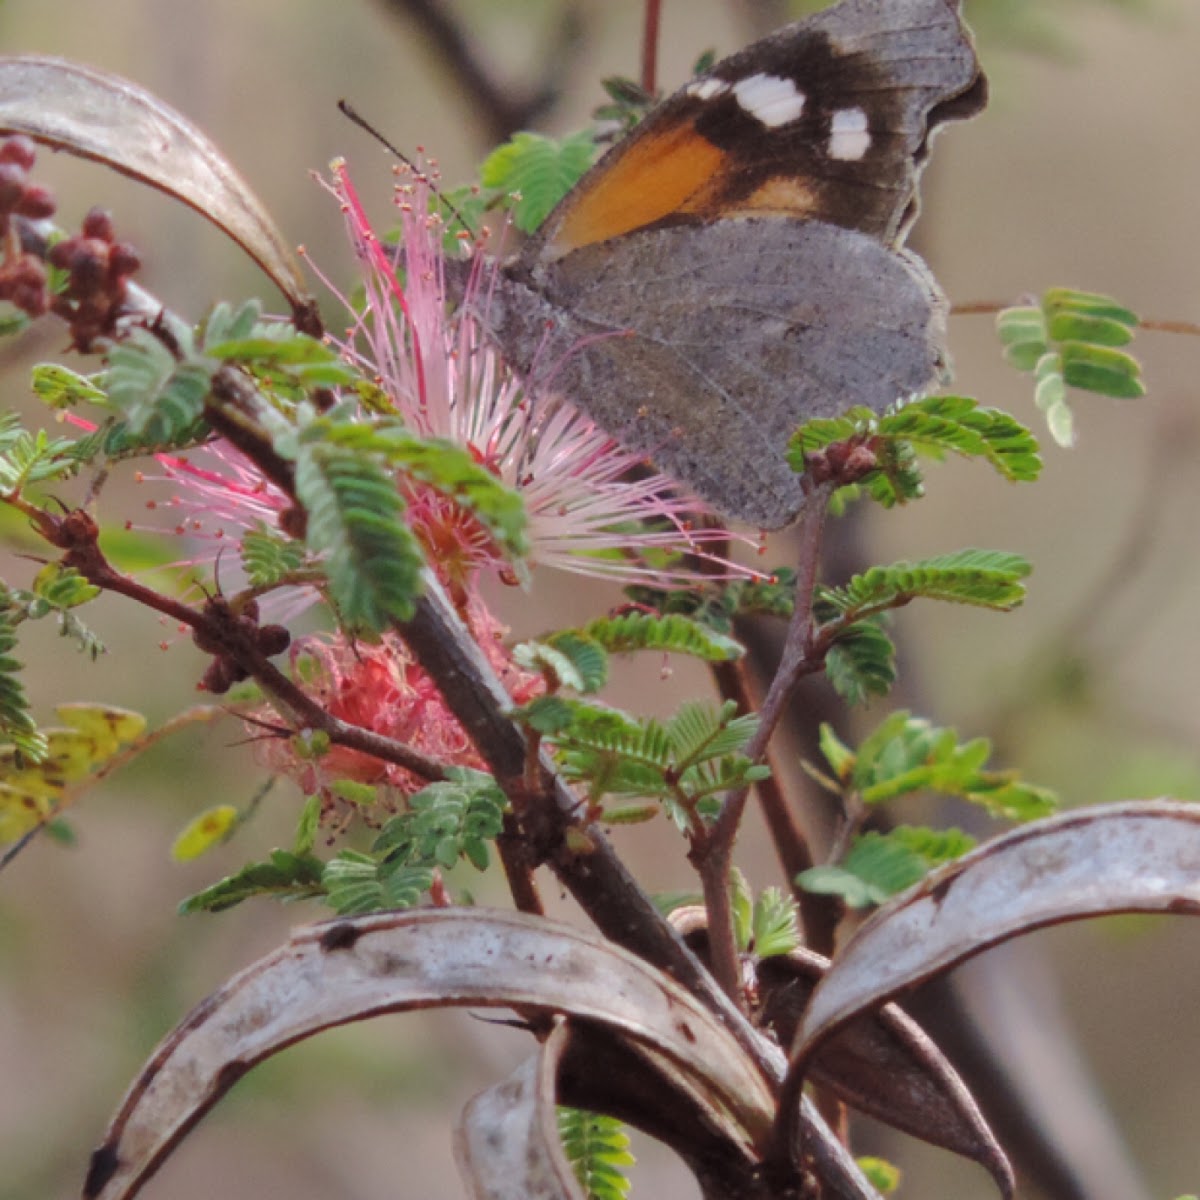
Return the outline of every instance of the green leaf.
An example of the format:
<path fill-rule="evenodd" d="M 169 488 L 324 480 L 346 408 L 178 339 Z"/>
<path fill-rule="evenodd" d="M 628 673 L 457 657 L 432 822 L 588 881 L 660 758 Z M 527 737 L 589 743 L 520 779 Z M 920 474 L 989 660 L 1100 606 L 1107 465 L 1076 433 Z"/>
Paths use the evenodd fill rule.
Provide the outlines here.
<path fill-rule="evenodd" d="M 570 701 L 562 697 L 551 695 L 546 695 L 536 698 L 513 712 L 513 716 L 532 730 L 544 736 L 552 736 L 569 728 L 575 715 Z"/>
<path fill-rule="evenodd" d="M 795 901 L 776 887 L 768 887 L 755 899 L 752 918 L 752 939 L 749 947 L 758 959 L 788 954 L 799 946 L 798 911 Z"/>
<path fill-rule="evenodd" d="M 568 660 L 578 682 L 570 685 L 576 690 L 585 694 L 596 692 L 608 681 L 608 655 L 599 641 L 585 634 L 570 629 L 551 634 L 544 642 Z"/>
<path fill-rule="evenodd" d="M 1059 446 L 1070 447 L 1075 443 L 1074 420 L 1072 410 L 1067 402 L 1066 385 L 1063 375 L 1061 354 L 1055 353 L 1045 353 L 1036 362 L 1034 372 L 1037 381 L 1034 394 L 1035 404 L 1043 414 L 1052 437 Z"/>
<path fill-rule="evenodd" d="M 839 738 L 831 725 L 821 721 L 819 728 L 819 747 L 837 780 L 847 782 L 851 779 L 856 759 L 854 752 Z"/>
<path fill-rule="evenodd" d="M 257 301 L 248 301 L 236 310 L 224 302 L 215 306 L 204 325 L 202 332 L 204 354 L 210 359 L 241 364 L 258 376 L 267 375 L 275 382 L 283 380 L 300 387 L 318 387 L 352 386 L 358 379 L 357 373 L 344 361 L 336 348 L 299 331 L 289 322 L 269 322 L 260 320 L 261 307 Z"/>
<path fill-rule="evenodd" d="M 800 873 L 796 881 L 804 890 L 819 894 L 840 896 L 849 908 L 861 908 L 882 904 L 893 895 L 900 893 L 919 881 L 928 872 L 928 866 L 918 853 L 875 832 L 869 832 L 856 839 L 842 864 L 817 866 Z"/>
<path fill-rule="evenodd" d="M 39 363 L 32 368 L 32 388 L 38 399 L 49 407 L 58 410 L 71 408 L 81 404 L 107 404 L 108 394 L 90 378 L 53 363 Z"/>
<path fill-rule="evenodd" d="M 33 594 L 44 601 L 50 609 L 65 610 L 83 605 L 101 594 L 101 589 L 88 581 L 74 568 L 58 562 L 46 564 L 34 578 Z"/>
<path fill-rule="evenodd" d="M 1073 420 L 1067 398 L 1068 387 L 1122 399 L 1134 399 L 1146 394 L 1137 359 L 1119 349 L 1131 341 L 1139 321 L 1137 315 L 1106 296 L 1059 288 L 1046 291 L 1039 307 L 1026 306 L 1002 311 L 997 318 L 997 328 L 1007 361 L 1017 369 L 1035 375 L 1035 402 L 1045 416 L 1052 436 L 1059 445 L 1070 446 L 1074 440 Z"/>
<path fill-rule="evenodd" d="M 729 884 L 735 943 L 740 951 L 749 951 L 753 935 L 753 922 L 754 900 L 749 885 L 742 872 L 735 867 L 731 871 Z"/>
<path fill-rule="evenodd" d="M 745 650 L 738 642 L 697 621 L 675 614 L 665 615 L 635 611 L 631 611 L 615 616 L 596 619 L 583 628 L 582 632 L 612 653 L 624 653 L 643 650 L 687 654 L 709 662 L 731 661 L 741 657 Z"/>
<path fill-rule="evenodd" d="M 322 810 L 322 797 L 318 794 L 314 794 L 306 799 L 299 818 L 292 852 L 297 856 L 310 855 L 314 847 L 319 830 Z"/>
<path fill-rule="evenodd" d="M 269 861 L 249 864 L 237 872 L 184 900 L 179 907 L 180 914 L 223 911 L 253 897 L 272 896 L 288 901 L 323 895 L 322 872 L 325 864 L 309 854 L 299 854 L 276 848 L 270 854 Z"/>
<path fill-rule="evenodd" d="M 48 748 L 44 735 L 40 733 L 30 711 L 27 698 L 19 674 L 23 665 L 11 655 L 16 646 L 16 628 L 22 616 L 10 590 L 0 582 L 0 742 L 8 742 L 22 755 L 34 760 L 44 757 Z"/>
<path fill-rule="evenodd" d="M 607 681 L 608 669 L 608 656 L 598 642 L 575 631 L 567 630 L 552 635 L 543 641 L 518 644 L 513 651 L 513 660 L 519 667 L 547 675 L 556 686 L 567 687 L 584 694 L 596 692 Z"/>
<path fill-rule="evenodd" d="M 847 704 L 863 704 L 873 696 L 887 695 L 896 681 L 895 647 L 885 630 L 880 615 L 856 621 L 839 630 L 825 657 L 825 672 L 830 683 Z"/>
<path fill-rule="evenodd" d="M 538 134 L 519 132 L 489 155 L 481 167 L 481 181 L 484 187 L 504 195 L 518 194 L 519 198 L 512 208 L 515 223 L 522 232 L 532 233 L 590 166 L 597 148 L 590 132 L 575 133 L 557 141 Z"/>
<path fill-rule="evenodd" d="M 820 596 L 839 611 L 840 620 L 851 621 L 908 603 L 917 597 L 1010 611 L 1024 600 L 1025 590 L 1019 581 L 1030 573 L 1030 563 L 1019 555 L 996 551 L 967 549 L 911 563 L 904 562 L 874 567 L 854 577 L 843 588 L 820 588 Z"/>
<path fill-rule="evenodd" d="M 395 869 L 401 866 L 452 869 L 464 858 L 480 871 L 488 869 L 490 858 L 488 847 L 502 831 L 507 799 L 491 775 L 467 768 L 447 768 L 448 779 L 430 784 L 410 798 L 410 810 L 389 820 L 371 848 Z"/>
<path fill-rule="evenodd" d="M 566 1156 L 588 1200 L 624 1200 L 630 1189 L 630 1182 L 624 1169 L 636 1163 L 630 1149 L 630 1140 L 622 1125 L 616 1118 L 560 1106 L 557 1111 L 559 1136 Z"/>
<path fill-rule="evenodd" d="M 22 311 L 15 310 L 0 314 L 0 337 L 14 337 L 20 335 L 32 325 L 32 318 Z"/>
<path fill-rule="evenodd" d="M 43 429 L 31 434 L 22 429 L 15 414 L 6 414 L 0 421 L 0 490 L 14 496 L 31 484 L 63 480 L 75 476 L 81 464 L 75 449 L 75 442 L 70 439 L 51 439 Z"/>
<path fill-rule="evenodd" d="M 390 466 L 445 495 L 474 516 L 500 548 L 514 560 L 528 553 L 527 519 L 520 495 L 508 488 L 474 458 L 468 449 L 446 440 L 421 438 L 396 420 L 386 416 L 367 421 L 346 408 L 312 423 L 303 433 L 306 440 L 318 439 L 366 455 L 378 455 Z"/>
<path fill-rule="evenodd" d="M 879 418 L 878 431 L 880 437 L 908 441 L 921 451 L 936 455 L 948 451 L 967 457 L 981 458 L 1007 479 L 1021 483 L 1038 479 L 1042 465 L 1036 440 L 1030 431 L 1004 411 L 981 407 L 974 399 L 958 396 L 933 396 L 919 399 Z"/>
<path fill-rule="evenodd" d="M 147 328 L 135 327 L 109 350 L 109 369 L 105 382 L 110 402 L 125 417 L 130 433 L 156 443 L 174 441 L 185 431 L 192 429 L 201 416 L 217 364 L 196 353 L 190 329 L 176 323 L 171 330 L 182 355 L 179 359 Z"/>
<path fill-rule="evenodd" d="M 1136 399 L 1145 395 L 1145 387 L 1141 379 L 1139 362 L 1132 356 L 1106 346 L 1088 346 L 1077 343 L 1063 343 L 1061 350 L 1063 379 L 1067 386 L 1118 399 Z"/>
<path fill-rule="evenodd" d="M 887 507 L 922 495 L 921 477 L 916 465 L 915 451 L 937 459 L 949 452 L 986 461 L 1005 478 L 1021 482 L 1036 479 L 1042 467 L 1035 438 L 1024 426 L 1002 411 L 980 407 L 975 400 L 958 396 L 928 396 L 900 405 L 880 415 L 859 406 L 837 418 L 812 420 L 799 428 L 789 443 L 788 460 L 794 470 L 804 471 L 807 457 L 836 442 L 858 441 L 873 452 L 879 467 L 863 477 L 859 485 L 871 497 Z"/>
<path fill-rule="evenodd" d="M 426 867 L 408 867 L 392 868 L 368 855 L 346 850 L 341 852 L 325 866 L 322 879 L 326 894 L 326 902 L 337 914 L 346 916 L 386 910 L 409 908 L 418 905 L 433 883 L 433 872 Z"/>
<path fill-rule="evenodd" d="M 1135 332 L 1130 325 L 1106 316 L 1099 316 L 1067 310 L 1059 310 L 1050 315 L 1046 328 L 1050 338 L 1055 342 L 1064 343 L 1076 342 L 1093 346 L 1121 347 L 1132 341 Z"/>
<path fill-rule="evenodd" d="M 823 894 L 839 895 L 849 907 L 860 908 L 881 904 L 920 881 L 934 866 L 961 856 L 974 846 L 974 839 L 957 829 L 941 831 L 919 827 L 902 827 L 883 834 L 872 830 L 856 838 L 842 863 L 811 868 L 797 876 L 797 883 L 807 891 Z"/>
<path fill-rule="evenodd" d="M 212 431 L 203 418 L 199 418 L 174 430 L 162 422 L 151 422 L 150 427 L 143 432 L 135 433 L 128 422 L 110 419 L 94 431 L 73 443 L 72 454 L 80 463 L 90 463 L 99 458 L 110 462 L 166 451 L 182 451 L 203 443 L 212 437 Z"/>
<path fill-rule="evenodd" d="M 897 1191 L 902 1180 L 902 1175 L 899 1169 L 885 1159 L 872 1156 L 861 1156 L 856 1159 L 857 1165 L 873 1187 L 882 1194 L 889 1195 Z"/>
<path fill-rule="evenodd" d="M 421 576 L 423 561 L 417 542 L 401 518 L 405 507 L 391 479 L 370 459 L 339 446 L 317 445 L 304 446 L 296 461 L 295 481 L 297 496 L 308 512 L 307 539 L 312 552 L 325 555 L 331 593 L 345 625 L 381 632 L 393 622 L 410 619 L 422 585 Z"/>
<path fill-rule="evenodd" d="M 514 717 L 540 732 L 555 749 L 565 778 L 586 782 L 593 803 L 606 794 L 659 799 L 682 828 L 688 828 L 691 812 L 706 820 L 718 811 L 718 793 L 768 777 L 769 769 L 753 763 L 739 752 L 756 729 L 756 715 L 737 716 L 731 703 L 719 708 L 696 702 L 686 704 L 665 724 L 653 719 L 638 719 L 618 710 L 592 702 L 557 697 L 541 697 L 515 712 Z"/>
<path fill-rule="evenodd" d="M 0 745 L 0 842 L 13 840 L 46 821 L 60 804 L 69 788 L 76 795 L 86 789 L 90 777 L 122 748 L 137 739 L 145 729 L 145 720 L 140 714 L 103 705 L 89 704 L 62 704 L 56 710 L 63 726 L 39 729 L 27 747 L 21 737 L 10 735 L 8 745 Z"/>
<path fill-rule="evenodd" d="M 230 340 L 248 337 L 253 329 L 259 324 L 263 305 L 256 299 L 251 299 L 234 308 L 229 302 L 221 301 L 215 304 L 203 323 L 201 338 L 206 346 Z"/>
<path fill-rule="evenodd" d="M 248 531 L 243 536 L 240 548 L 241 559 L 250 585 L 257 588 L 276 585 L 304 565 L 304 545 L 261 528 Z"/>
<path fill-rule="evenodd" d="M 758 714 L 752 713 L 736 716 L 737 706 L 733 701 L 725 701 L 719 709 L 706 702 L 692 701 L 683 703 L 665 727 L 677 768 L 686 770 L 690 766 L 741 751 L 757 731 L 759 723 Z"/>
<path fill-rule="evenodd" d="M 838 780 L 864 804 L 877 804 L 924 789 L 959 797 L 1007 819 L 1027 820 L 1046 815 L 1055 809 L 1057 800 L 1051 791 L 1022 781 L 1015 771 L 993 771 L 985 769 L 992 748 L 989 742 L 981 737 L 960 743 L 955 729 L 934 727 L 930 722 L 900 709 L 886 717 L 860 744 L 850 767 L 847 748 L 839 742 L 824 742 L 834 750 L 829 762 Z"/>
<path fill-rule="evenodd" d="M 1058 287 L 1047 289 L 1043 296 L 1043 309 L 1050 316 L 1069 314 L 1084 315 L 1118 322 L 1133 330 L 1139 325 L 1139 318 L 1137 314 L 1106 295 Z"/>

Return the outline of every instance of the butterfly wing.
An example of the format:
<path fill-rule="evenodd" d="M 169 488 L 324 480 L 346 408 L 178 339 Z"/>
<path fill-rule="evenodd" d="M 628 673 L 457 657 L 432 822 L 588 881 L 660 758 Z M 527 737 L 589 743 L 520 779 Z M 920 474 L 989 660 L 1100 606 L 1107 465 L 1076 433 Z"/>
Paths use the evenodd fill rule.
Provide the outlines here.
<path fill-rule="evenodd" d="M 568 396 L 622 443 L 645 455 L 722 512 L 767 528 L 778 528 L 793 520 L 801 504 L 799 482 L 783 457 L 787 438 L 800 422 L 863 403 L 877 409 L 937 383 L 943 371 L 944 304 L 924 264 L 907 253 L 889 250 L 867 235 L 818 222 L 754 216 L 724 221 L 717 227 L 670 226 L 631 233 L 613 241 L 582 248 L 544 270 L 536 290 L 515 283 L 498 294 L 487 321 L 533 387 Z"/>
<path fill-rule="evenodd" d="M 522 256 L 526 266 L 557 259 L 581 247 L 661 223 L 698 223 L 740 213 L 768 213 L 817 220 L 869 233 L 888 244 L 898 245 L 916 213 L 916 186 L 932 134 L 945 119 L 967 117 L 984 107 L 986 86 L 956 0 L 845 0 L 840 4 L 790 26 L 715 65 L 654 110 L 633 133 L 604 156 L 557 207 Z"/>
<path fill-rule="evenodd" d="M 801 421 L 863 404 L 878 409 L 939 382 L 944 364 L 944 302 L 924 265 L 899 247 L 916 207 L 916 185 L 931 134 L 944 119 L 970 115 L 984 105 L 985 85 L 956 0 L 845 0 L 738 53 L 682 88 L 586 174 L 505 272 L 486 322 L 514 365 L 537 387 L 565 395 L 622 442 L 655 461 L 722 512 L 772 528 L 791 521 L 800 506 L 799 484 L 785 461 L 785 440 Z"/>

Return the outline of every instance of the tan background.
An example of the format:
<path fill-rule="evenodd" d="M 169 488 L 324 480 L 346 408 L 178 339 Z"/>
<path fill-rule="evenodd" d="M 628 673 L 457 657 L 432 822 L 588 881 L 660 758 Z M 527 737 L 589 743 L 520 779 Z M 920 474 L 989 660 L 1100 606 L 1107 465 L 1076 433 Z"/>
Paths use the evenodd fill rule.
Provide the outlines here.
<path fill-rule="evenodd" d="M 1076 803 L 1166 792 L 1197 795 L 1196 639 L 1197 342 L 1154 335 L 1140 341 L 1152 397 L 1142 404 L 1081 400 L 1077 451 L 1048 450 L 1044 484 L 1019 490 L 957 464 L 931 471 L 926 502 L 871 522 L 871 549 L 879 561 L 978 545 L 1020 550 L 1037 565 L 1029 605 L 1009 618 L 925 606 L 899 620 L 929 713 L 968 732 L 1002 738 L 1005 756 Z M 261 819 L 230 847 L 185 869 L 167 861 L 168 844 L 189 813 L 219 797 L 242 802 L 252 789 L 246 755 L 228 728 L 180 739 L 92 796 L 76 816 L 77 850 L 35 845 L 0 878 L 0 1198 L 20 1200 L 71 1194 L 117 1096 L 160 1035 L 205 993 L 314 913 L 255 903 L 218 918 L 176 918 L 178 899 L 288 836 L 294 797 L 278 788 Z M 1162 0 L 1135 16 L 1115 5 L 1054 2 L 1032 7 L 1057 24 L 1070 53 L 1054 59 L 985 48 L 996 97 L 986 116 L 940 141 L 919 236 L 953 300 L 1008 299 L 1060 282 L 1111 292 L 1147 316 L 1200 317 L 1200 244 L 1194 234 L 1200 166 L 1200 7 L 1191 0 Z M 373 5 L 290 0 L 9 0 L 0 10 L 0 51 L 59 53 L 130 75 L 199 122 L 243 169 L 289 234 L 336 274 L 344 269 L 336 212 L 306 172 L 347 153 L 362 191 L 387 189 L 385 162 L 332 112 L 335 99 L 349 95 L 400 143 L 436 149 L 451 180 L 467 173 L 483 148 L 467 113 L 411 29 Z M 521 1036 L 462 1017 L 389 1018 L 298 1046 L 236 1087 L 145 1194 L 152 1198 L 457 1196 L 447 1122 L 465 1098 L 528 1049 Z M 1112 921 L 1039 936 L 1096 1075 L 1155 1198 L 1200 1188 L 1194 1081 L 1200 1073 L 1200 926 L 1183 918 L 1158 922 Z M 213 298 L 265 289 L 236 250 L 192 215 L 99 169 L 59 160 L 48 165 L 67 217 L 104 202 L 147 257 L 146 282 L 177 309 L 198 315 Z M 105 603 L 92 616 L 112 651 L 95 669 L 45 630 L 22 642 L 41 713 L 62 698 L 128 703 L 159 719 L 192 700 L 198 659 L 183 642 L 159 652 L 166 631 L 125 605 Z M 590 42 L 556 125 L 578 124 L 596 100 L 598 76 L 636 68 L 637 4 L 585 4 Z M 1000 366 L 988 319 L 968 317 L 951 325 L 961 390 L 1034 420 L 1027 383 Z M 719 5 L 668 0 L 663 80 L 680 81 L 700 50 L 743 40 Z M 540 7 L 510 1 L 470 10 L 501 70 L 518 80 L 536 64 Z M 972 1199 L 992 1194 L 978 1170 L 900 1139 L 883 1150 L 910 1171 L 906 1196 Z M 609 601 L 594 588 L 542 577 L 522 632 L 594 612 Z M 662 831 L 629 847 L 642 877 L 663 890 L 690 883 L 680 846 Z M 683 667 L 661 682 L 656 662 L 625 681 L 630 702 L 665 709 L 704 677 Z M 650 1151 L 639 1195 L 694 1196 L 673 1165 Z M 774 882 L 759 834 L 748 831 L 743 864 Z M 22 364 L 4 379 L 4 403 L 27 407 Z M 26 362 L 59 352 L 57 330 L 32 347 Z"/>

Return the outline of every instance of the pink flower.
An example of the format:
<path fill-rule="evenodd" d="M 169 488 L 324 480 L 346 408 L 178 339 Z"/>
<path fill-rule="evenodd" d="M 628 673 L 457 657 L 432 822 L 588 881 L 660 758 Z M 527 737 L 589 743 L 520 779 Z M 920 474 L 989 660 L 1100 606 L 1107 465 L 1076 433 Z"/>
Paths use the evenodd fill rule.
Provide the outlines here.
<path fill-rule="evenodd" d="M 306 689 L 331 716 L 402 742 L 446 764 L 485 769 L 485 765 L 430 678 L 417 665 L 410 650 L 398 636 L 387 633 L 376 644 L 351 643 L 341 636 L 301 638 L 292 649 L 293 670 L 306 679 Z M 342 779 L 385 786 L 403 796 L 420 789 L 425 782 L 407 771 L 358 751 L 335 745 L 319 756 L 307 755 L 294 738 L 256 738 L 256 748 L 263 765 L 294 778 L 305 793 L 328 792 L 328 785 Z M 506 632 L 481 602 L 472 599 L 466 617 L 472 632 L 516 704 L 525 703 L 543 690 L 543 678 L 515 667 L 503 641 Z M 262 711 L 256 715 L 262 724 L 272 724 L 274 715 Z"/>
<path fill-rule="evenodd" d="M 347 358 L 371 376 L 405 422 L 420 433 L 468 446 L 479 462 L 522 496 L 529 516 L 533 563 L 585 574 L 664 587 L 695 585 L 703 574 L 696 560 L 705 562 L 707 578 L 755 574 L 718 557 L 732 536 L 710 517 L 704 505 L 620 445 L 570 404 L 552 397 L 531 396 L 504 363 L 471 314 L 492 283 L 495 261 L 478 255 L 460 313 L 447 315 L 443 219 L 431 209 L 432 190 L 427 177 L 401 168 L 395 202 L 400 214 L 399 251 L 393 252 L 379 242 L 342 163 L 336 163 L 331 189 L 340 201 L 362 270 L 365 300 L 359 311 L 346 302 L 354 318 L 341 346 Z M 505 571 L 505 566 L 476 527 L 457 525 L 446 503 L 431 495 L 409 496 L 414 524 L 440 563 L 443 555 L 479 570 Z"/>
<path fill-rule="evenodd" d="M 754 574 L 717 557 L 731 536 L 705 515 L 703 507 L 618 444 L 568 404 L 528 395 L 470 316 L 472 295 L 453 318 L 447 313 L 441 219 L 429 211 L 431 190 L 425 178 L 409 173 L 395 191 L 401 226 L 399 248 L 392 252 L 375 236 L 343 167 L 337 164 L 330 187 L 342 205 L 363 273 L 364 303 L 345 302 L 352 321 L 338 347 L 379 390 L 370 407 L 391 411 L 420 435 L 444 438 L 468 448 L 477 461 L 522 495 L 530 519 L 531 563 L 661 587 L 686 586 L 706 577 Z M 347 721 L 406 742 L 449 764 L 481 766 L 472 744 L 400 638 L 387 633 L 374 645 L 352 643 L 341 636 L 301 639 L 292 656 L 307 659 L 309 669 L 295 672 L 330 712 Z M 477 597 L 484 573 L 508 578 L 512 570 L 474 514 L 436 490 L 401 476 L 396 481 L 407 503 L 407 520 L 517 703 L 540 691 L 542 679 L 517 670 L 502 642 L 502 630 Z M 210 560 L 254 529 L 274 530 L 289 500 L 232 447 L 218 441 L 185 455 L 161 455 L 158 460 L 175 494 L 156 505 L 171 511 L 179 533 L 208 543 Z M 407 793 L 420 784 L 403 771 L 364 754 L 335 747 L 314 758 L 293 738 L 259 739 L 260 753 L 269 765 L 328 797 L 330 783 L 347 778 Z M 470 288 L 487 289 L 493 265 L 481 255 Z"/>

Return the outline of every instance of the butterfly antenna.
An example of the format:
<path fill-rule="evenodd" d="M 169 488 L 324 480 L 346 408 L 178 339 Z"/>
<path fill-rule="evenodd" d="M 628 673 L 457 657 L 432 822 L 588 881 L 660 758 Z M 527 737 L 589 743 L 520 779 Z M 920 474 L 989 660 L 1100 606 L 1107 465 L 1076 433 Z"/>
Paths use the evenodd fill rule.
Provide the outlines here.
<path fill-rule="evenodd" d="M 416 174 L 427 174 L 409 156 L 399 149 L 345 99 L 339 99 L 336 106 L 343 115 L 377 141 L 391 154 Z M 474 235 L 475 231 L 457 206 L 435 185 L 431 181 L 429 185 L 438 200 L 467 232 Z"/>

